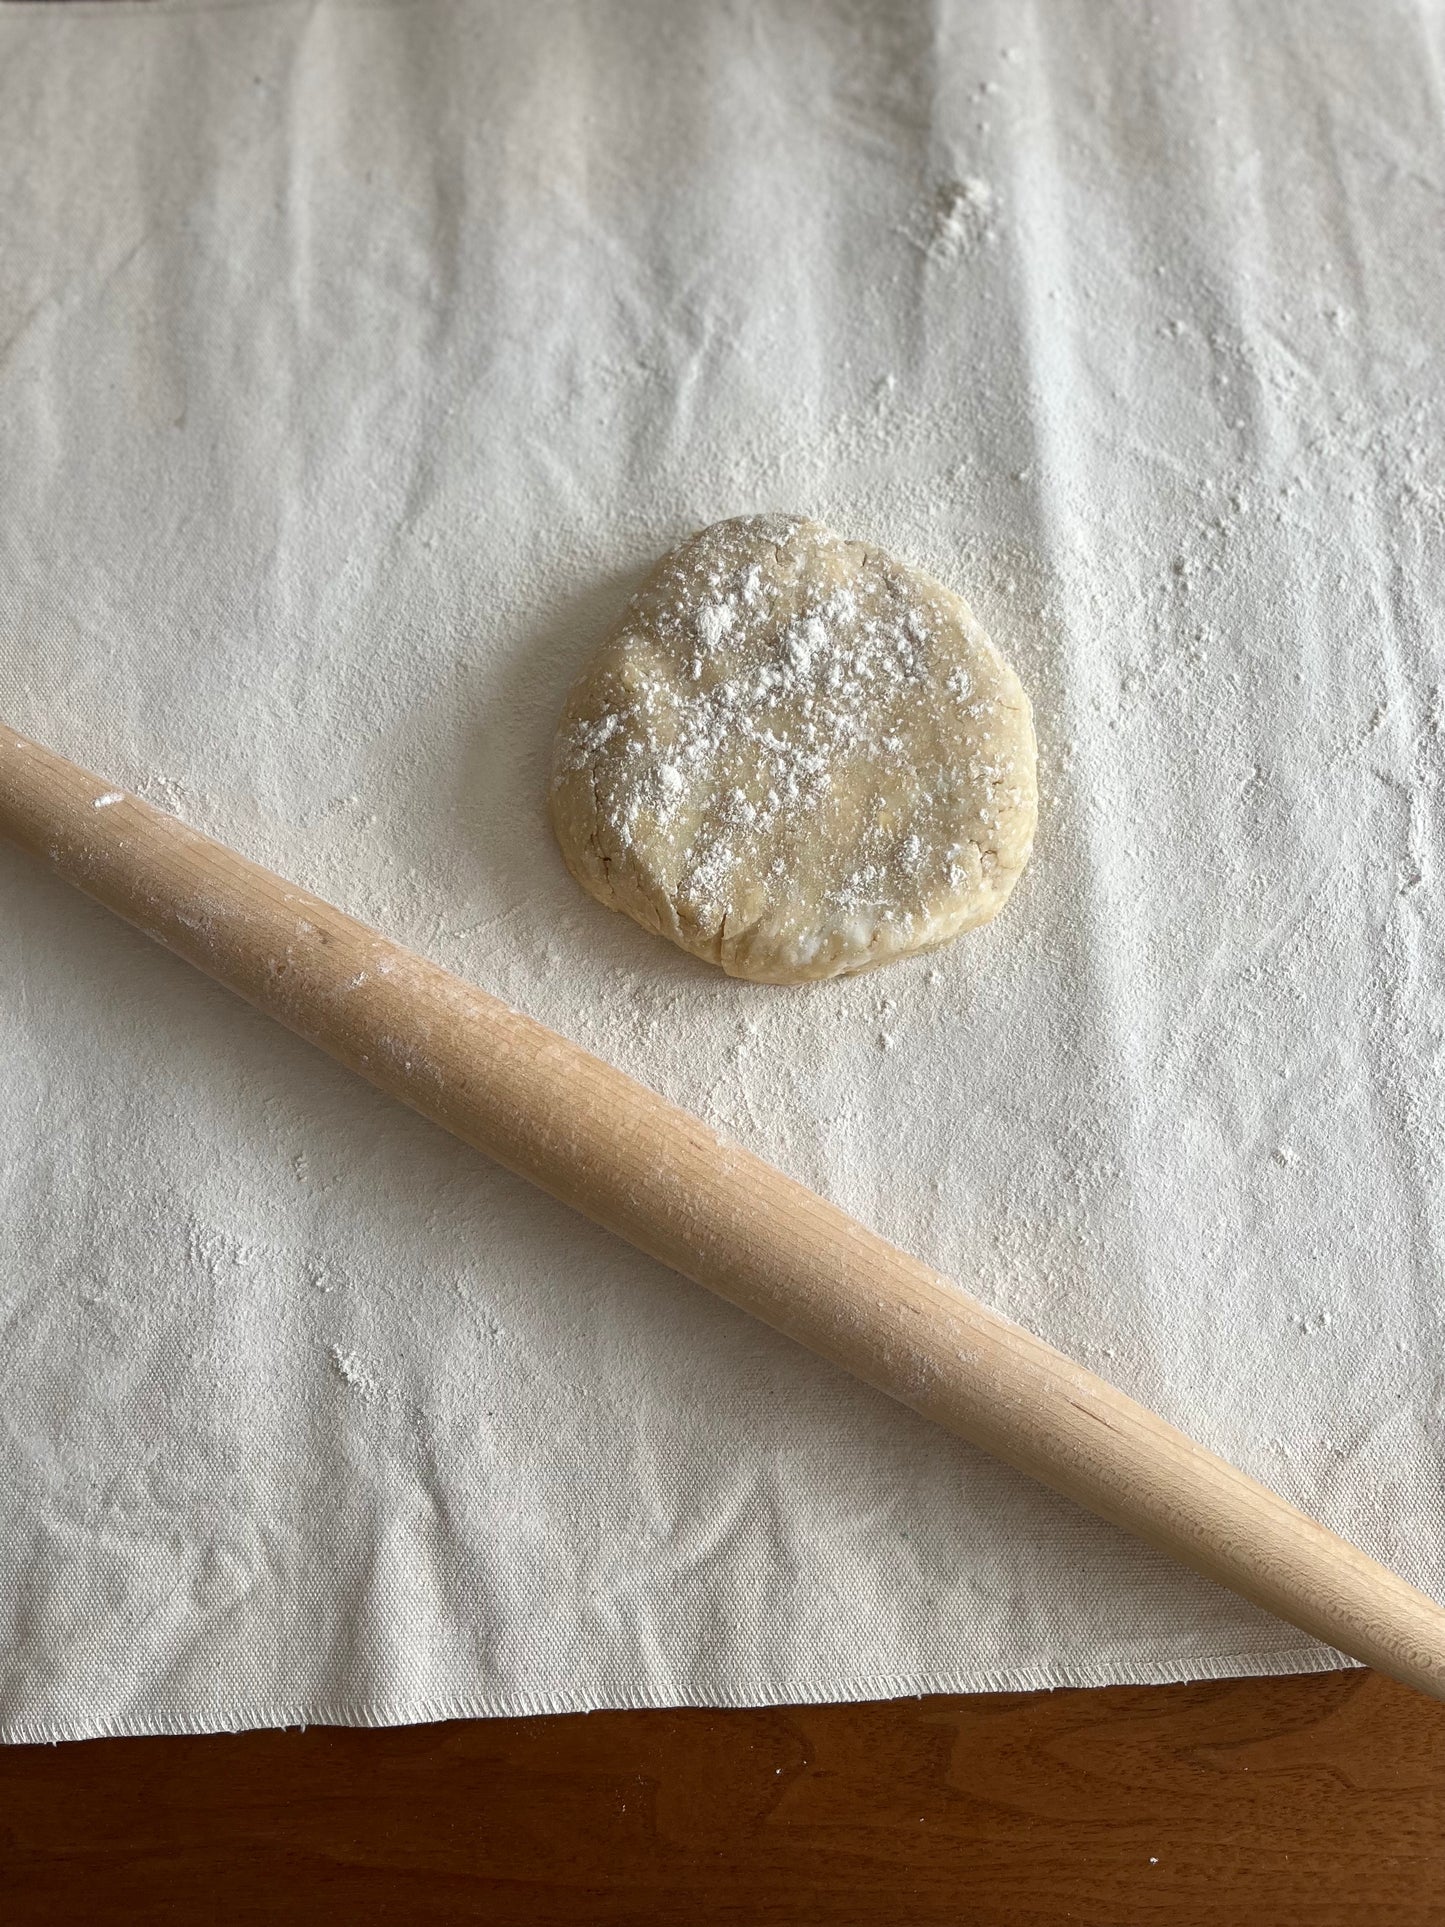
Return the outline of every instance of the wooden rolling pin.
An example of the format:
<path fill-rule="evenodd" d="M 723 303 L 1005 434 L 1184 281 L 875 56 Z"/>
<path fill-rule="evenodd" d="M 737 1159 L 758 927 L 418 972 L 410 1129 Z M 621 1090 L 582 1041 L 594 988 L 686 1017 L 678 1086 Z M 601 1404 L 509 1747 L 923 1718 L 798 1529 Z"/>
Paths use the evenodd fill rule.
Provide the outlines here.
<path fill-rule="evenodd" d="M 1425 1595 L 1099 1378 L 967 1296 L 950 1282 L 658 1095 L 532 1020 L 212 840 L 0 725 L 0 832 L 125 919 L 390 1094 L 621 1237 L 909 1406 L 1334 1647 L 1437 1696 L 1445 1697 L 1445 1613 Z"/>

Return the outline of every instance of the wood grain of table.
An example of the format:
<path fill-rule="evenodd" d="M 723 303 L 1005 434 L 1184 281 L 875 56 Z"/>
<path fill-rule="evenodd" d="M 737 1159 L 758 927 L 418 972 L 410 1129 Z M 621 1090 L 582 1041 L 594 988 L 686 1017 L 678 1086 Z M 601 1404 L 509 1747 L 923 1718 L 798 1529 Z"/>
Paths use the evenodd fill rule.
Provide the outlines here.
<path fill-rule="evenodd" d="M 622 1712 L 369 1730 L 331 1729 L 0 1748 L 0 1917 L 8 1927 L 60 1922 L 173 1924 L 348 1921 L 552 1926 L 745 1923 L 750 1927 L 1233 1927 L 1415 1927 L 1445 1922 L 1445 1708 L 1373 1674 L 1355 1672 L 1286 1679 L 740 1711 Z"/>

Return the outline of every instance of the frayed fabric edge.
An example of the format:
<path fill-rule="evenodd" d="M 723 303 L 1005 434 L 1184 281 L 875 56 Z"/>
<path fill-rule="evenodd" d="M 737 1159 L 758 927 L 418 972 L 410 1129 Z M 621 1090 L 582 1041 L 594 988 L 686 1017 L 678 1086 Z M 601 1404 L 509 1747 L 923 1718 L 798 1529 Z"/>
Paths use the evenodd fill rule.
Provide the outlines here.
<path fill-rule="evenodd" d="M 327 1700 L 268 1703 L 242 1700 L 216 1708 L 102 1715 L 72 1722 L 22 1717 L 0 1721 L 0 1744 L 46 1744 L 106 1737 L 150 1737 L 234 1733 L 315 1725 L 366 1728 L 417 1725 L 461 1719 L 507 1718 L 633 1710 L 726 1710 L 894 1700 L 935 1696 L 1177 1684 L 1319 1673 L 1355 1669 L 1359 1663 L 1331 1650 L 1316 1645 L 1278 1652 L 1229 1654 L 1119 1667 L 1047 1666 L 895 1676 L 873 1675 L 856 1680 L 708 1688 L 695 1698 L 681 1698 L 659 1691 L 615 1689 L 594 1696 L 526 1690 L 397 1701 Z"/>

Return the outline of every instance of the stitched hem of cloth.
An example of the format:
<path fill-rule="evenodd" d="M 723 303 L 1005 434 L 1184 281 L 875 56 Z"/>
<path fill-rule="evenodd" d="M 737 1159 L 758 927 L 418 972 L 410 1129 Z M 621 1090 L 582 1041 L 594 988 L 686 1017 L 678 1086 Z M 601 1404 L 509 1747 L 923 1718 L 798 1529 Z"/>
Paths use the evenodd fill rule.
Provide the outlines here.
<path fill-rule="evenodd" d="M 173 1736 L 310 1726 L 381 1727 L 436 1723 L 447 1720 L 552 1715 L 613 1710 L 720 1710 L 888 1700 L 929 1696 L 1172 1684 L 1354 1669 L 1360 1663 L 1318 1645 L 1296 1649 L 1206 1656 L 1188 1660 L 1093 1666 L 1052 1665 L 893 1676 L 873 1675 L 851 1681 L 828 1680 L 774 1687 L 757 1683 L 707 1687 L 692 1698 L 646 1689 L 600 1689 L 595 1695 L 516 1689 L 497 1693 L 386 1701 L 336 1699 L 270 1703 L 242 1700 L 214 1707 L 100 1714 L 72 1721 L 24 1717 L 0 1721 L 0 1744 L 37 1744 L 105 1737 Z"/>

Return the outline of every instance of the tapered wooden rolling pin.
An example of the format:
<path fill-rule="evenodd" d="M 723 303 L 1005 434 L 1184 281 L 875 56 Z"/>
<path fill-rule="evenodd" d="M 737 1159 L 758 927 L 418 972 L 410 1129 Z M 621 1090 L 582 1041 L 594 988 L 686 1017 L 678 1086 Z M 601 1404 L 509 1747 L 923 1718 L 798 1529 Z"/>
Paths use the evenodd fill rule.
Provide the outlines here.
<path fill-rule="evenodd" d="M 1418 1590 L 1107 1383 L 985 1307 L 821 1198 L 594 1056 L 326 903 L 0 725 L 0 831 L 132 924 L 423 1115 L 623 1238 L 902 1402 L 1338 1649 L 1437 1696 L 1445 1696 L 1445 1612 Z"/>

